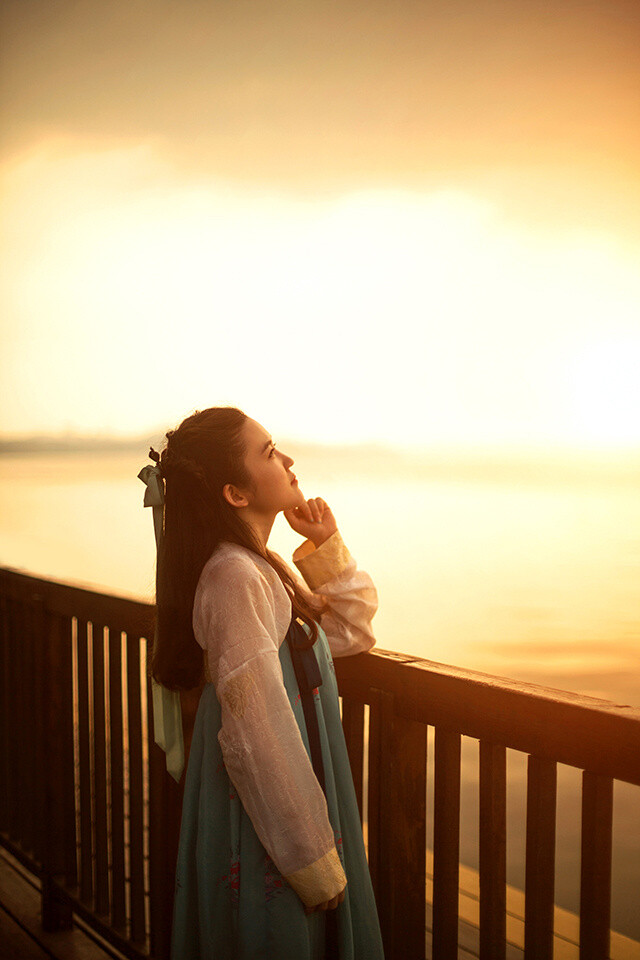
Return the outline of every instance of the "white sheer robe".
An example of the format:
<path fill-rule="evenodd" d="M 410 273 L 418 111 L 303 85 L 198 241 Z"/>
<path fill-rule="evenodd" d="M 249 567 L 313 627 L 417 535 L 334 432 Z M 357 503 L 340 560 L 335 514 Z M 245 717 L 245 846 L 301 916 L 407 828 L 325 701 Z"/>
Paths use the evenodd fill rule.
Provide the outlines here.
<path fill-rule="evenodd" d="M 205 676 L 215 684 L 223 721 L 218 737 L 227 771 L 260 840 L 278 868 L 308 907 L 332 898 L 344 888 L 346 880 L 337 852 L 324 794 L 316 778 L 286 692 L 278 650 L 286 635 L 292 615 L 291 598 L 275 571 L 262 557 L 239 545 L 223 541 L 205 565 L 195 595 L 193 618 L 195 638 L 206 653 Z M 313 606 L 325 599 L 331 609 L 319 619 L 334 657 L 351 655 L 369 650 L 376 644 L 370 624 L 378 605 L 377 591 L 369 575 L 359 570 L 337 531 L 317 549 L 307 540 L 293 553 L 293 561 L 305 580 L 288 567 Z"/>

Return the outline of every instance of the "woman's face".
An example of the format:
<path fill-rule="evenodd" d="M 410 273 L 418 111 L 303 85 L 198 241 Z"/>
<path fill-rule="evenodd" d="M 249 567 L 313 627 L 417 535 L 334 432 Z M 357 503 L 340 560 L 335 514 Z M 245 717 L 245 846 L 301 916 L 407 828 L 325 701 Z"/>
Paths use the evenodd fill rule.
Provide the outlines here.
<path fill-rule="evenodd" d="M 245 464 L 255 485 L 255 493 L 244 492 L 254 512 L 266 515 L 274 515 L 281 510 L 305 504 L 305 499 L 290 468 L 295 460 L 277 449 L 269 432 L 255 420 L 248 418 L 243 427 L 243 438 L 245 442 Z"/>

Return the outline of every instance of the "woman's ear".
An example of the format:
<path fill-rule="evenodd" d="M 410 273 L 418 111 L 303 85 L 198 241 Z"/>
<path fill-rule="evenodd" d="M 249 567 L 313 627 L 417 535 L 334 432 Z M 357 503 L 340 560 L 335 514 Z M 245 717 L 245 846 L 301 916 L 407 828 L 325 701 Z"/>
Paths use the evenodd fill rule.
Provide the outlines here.
<path fill-rule="evenodd" d="M 249 500 L 233 485 L 228 483 L 223 486 L 223 495 L 229 504 L 234 507 L 241 507 L 249 505 Z"/>

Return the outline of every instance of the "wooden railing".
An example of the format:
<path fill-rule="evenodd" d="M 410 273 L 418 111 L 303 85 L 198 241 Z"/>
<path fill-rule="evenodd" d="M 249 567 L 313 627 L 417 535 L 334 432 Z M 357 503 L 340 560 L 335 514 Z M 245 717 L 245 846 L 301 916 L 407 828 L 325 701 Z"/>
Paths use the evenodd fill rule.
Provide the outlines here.
<path fill-rule="evenodd" d="M 598 960 L 609 957 L 613 779 L 640 786 L 640 710 L 493 677 L 375 649 L 368 654 L 335 660 L 342 703 L 342 714 L 387 958 L 451 960 L 457 956 L 460 822 L 461 737 L 479 740 L 479 957 L 488 960 L 506 957 L 506 750 L 528 754 L 524 957 L 528 960 L 552 960 L 554 890 L 557 763 L 582 769 L 582 832 L 580 922 L 580 958 Z M 145 652 L 152 621 L 152 606 L 0 569 L 0 842 L 41 879 L 43 926 L 48 930 L 68 928 L 74 911 L 129 958 L 169 957 L 174 882 L 184 777 L 178 786 L 166 772 L 164 754 L 153 741 L 150 691 Z M 429 727 L 435 728 L 433 843 L 427 835 L 427 747 Z M 181 695 L 187 758 L 200 690 Z M 433 847 L 433 867 L 429 947 L 425 947 L 427 892 L 427 849 Z"/>

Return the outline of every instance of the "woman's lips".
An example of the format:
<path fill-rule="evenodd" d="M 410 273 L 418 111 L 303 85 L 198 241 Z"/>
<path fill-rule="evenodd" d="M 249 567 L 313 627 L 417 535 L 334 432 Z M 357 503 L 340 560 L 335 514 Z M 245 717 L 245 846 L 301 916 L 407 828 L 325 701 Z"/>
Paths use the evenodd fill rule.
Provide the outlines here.
<path fill-rule="evenodd" d="M 295 476 L 291 482 L 292 485 L 297 483 L 298 482 L 296 477 Z"/>

